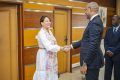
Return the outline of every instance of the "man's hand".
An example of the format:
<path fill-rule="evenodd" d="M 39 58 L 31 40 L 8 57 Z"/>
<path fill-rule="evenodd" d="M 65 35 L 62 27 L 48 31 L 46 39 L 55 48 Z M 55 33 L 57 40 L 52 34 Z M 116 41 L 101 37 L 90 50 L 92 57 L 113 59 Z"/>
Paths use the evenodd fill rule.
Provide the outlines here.
<path fill-rule="evenodd" d="M 87 65 L 86 64 L 82 64 L 84 65 L 80 68 L 80 72 L 83 74 L 87 74 Z"/>
<path fill-rule="evenodd" d="M 107 51 L 106 54 L 110 57 L 114 56 L 112 55 L 114 54 L 110 51 Z"/>

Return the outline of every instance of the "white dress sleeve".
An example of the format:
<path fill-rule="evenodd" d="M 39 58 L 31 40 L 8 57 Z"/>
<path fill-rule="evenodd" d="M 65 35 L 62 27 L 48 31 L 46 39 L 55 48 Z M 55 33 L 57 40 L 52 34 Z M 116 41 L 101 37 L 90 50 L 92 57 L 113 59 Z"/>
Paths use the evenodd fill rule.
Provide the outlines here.
<path fill-rule="evenodd" d="M 38 36 L 43 45 L 47 51 L 56 52 L 60 51 L 60 46 L 56 45 L 52 45 L 50 41 L 49 41 L 44 33 L 43 34 L 41 33 L 40 32 Z"/>

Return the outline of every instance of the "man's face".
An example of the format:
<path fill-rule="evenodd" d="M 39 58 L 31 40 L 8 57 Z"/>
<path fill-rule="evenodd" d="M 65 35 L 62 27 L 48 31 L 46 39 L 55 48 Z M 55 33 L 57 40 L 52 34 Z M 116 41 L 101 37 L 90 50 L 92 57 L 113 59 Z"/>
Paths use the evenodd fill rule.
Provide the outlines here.
<path fill-rule="evenodd" d="M 116 27 L 119 25 L 119 21 L 117 17 L 114 16 L 112 19 L 112 24 L 115 28 Z"/>
<path fill-rule="evenodd" d="M 85 12 L 87 19 L 90 19 L 90 15 L 91 11 L 90 7 L 86 7 Z"/>

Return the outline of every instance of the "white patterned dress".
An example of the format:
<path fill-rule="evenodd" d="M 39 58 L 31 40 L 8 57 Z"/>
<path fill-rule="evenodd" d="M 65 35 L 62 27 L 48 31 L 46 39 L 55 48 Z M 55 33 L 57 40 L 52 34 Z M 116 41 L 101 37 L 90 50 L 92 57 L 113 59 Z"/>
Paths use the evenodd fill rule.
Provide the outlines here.
<path fill-rule="evenodd" d="M 33 80 L 58 80 L 58 68 L 57 57 L 57 53 L 60 49 L 60 46 L 58 46 L 55 38 L 50 30 L 49 29 L 49 33 L 45 28 L 42 27 L 40 31 L 38 33 L 36 37 L 37 41 L 38 41 L 39 49 L 37 53 L 36 62 L 36 70 L 33 77 Z"/>

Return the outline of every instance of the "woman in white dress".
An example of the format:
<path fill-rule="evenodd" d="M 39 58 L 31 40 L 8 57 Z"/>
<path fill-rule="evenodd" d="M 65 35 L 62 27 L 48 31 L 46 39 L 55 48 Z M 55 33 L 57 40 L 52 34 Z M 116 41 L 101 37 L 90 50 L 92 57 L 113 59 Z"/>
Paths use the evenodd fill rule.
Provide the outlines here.
<path fill-rule="evenodd" d="M 42 16 L 40 20 L 40 22 L 41 26 L 42 26 L 40 30 L 36 36 L 37 42 L 38 40 L 39 49 L 37 53 L 36 62 L 36 70 L 33 77 L 33 80 L 58 80 L 58 69 L 57 56 L 57 52 L 64 49 L 62 48 L 64 47 L 60 47 L 59 44 L 58 46 L 56 40 L 49 28 L 50 28 L 51 23 L 49 18 L 46 16 Z"/>

